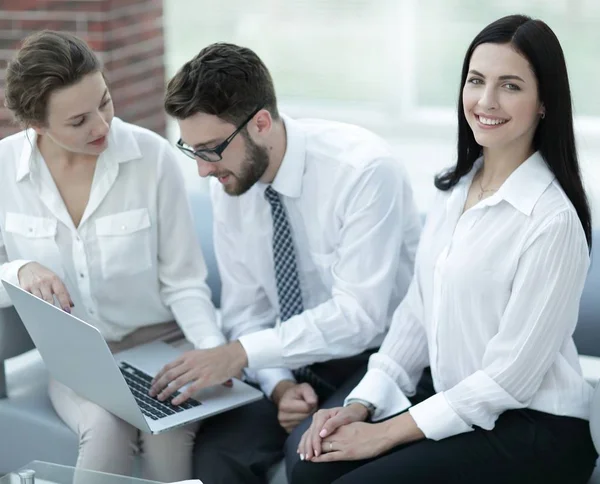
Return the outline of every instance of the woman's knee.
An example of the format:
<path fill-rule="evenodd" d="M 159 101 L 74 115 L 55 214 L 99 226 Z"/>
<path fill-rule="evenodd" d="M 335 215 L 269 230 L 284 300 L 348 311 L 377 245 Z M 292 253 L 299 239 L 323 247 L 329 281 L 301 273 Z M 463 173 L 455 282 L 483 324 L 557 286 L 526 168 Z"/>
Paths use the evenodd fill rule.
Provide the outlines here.
<path fill-rule="evenodd" d="M 167 454 L 171 452 L 180 452 L 182 451 L 191 453 L 195 444 L 196 434 L 199 427 L 199 423 L 195 423 L 183 426 L 164 433 L 151 435 L 149 434 L 142 434 L 141 442 L 142 448 L 144 453 L 157 454 L 158 456 Z"/>
<path fill-rule="evenodd" d="M 128 423 L 104 409 L 98 406 L 94 406 L 95 408 L 86 409 L 86 413 L 85 417 L 79 426 L 79 433 L 80 445 L 88 445 L 95 442 L 99 445 L 105 445 L 107 449 L 112 449 L 116 452 L 129 452 L 133 453 L 137 450 L 138 440 L 138 430 Z"/>
<path fill-rule="evenodd" d="M 175 429 L 168 432 L 152 435 L 142 433 L 140 450 L 143 457 L 143 475 L 146 479 L 158 481 L 176 481 L 190 479 L 192 475 L 192 458 L 196 432 L 198 428 L 198 424 L 193 424 Z"/>

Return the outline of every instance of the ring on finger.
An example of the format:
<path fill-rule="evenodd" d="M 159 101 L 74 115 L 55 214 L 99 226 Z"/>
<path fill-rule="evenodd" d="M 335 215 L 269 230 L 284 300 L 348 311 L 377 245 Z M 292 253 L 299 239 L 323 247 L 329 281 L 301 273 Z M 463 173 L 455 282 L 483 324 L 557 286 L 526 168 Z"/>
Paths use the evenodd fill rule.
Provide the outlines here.
<path fill-rule="evenodd" d="M 330 440 L 329 445 L 329 452 L 332 452 L 333 450 L 333 444 Z"/>

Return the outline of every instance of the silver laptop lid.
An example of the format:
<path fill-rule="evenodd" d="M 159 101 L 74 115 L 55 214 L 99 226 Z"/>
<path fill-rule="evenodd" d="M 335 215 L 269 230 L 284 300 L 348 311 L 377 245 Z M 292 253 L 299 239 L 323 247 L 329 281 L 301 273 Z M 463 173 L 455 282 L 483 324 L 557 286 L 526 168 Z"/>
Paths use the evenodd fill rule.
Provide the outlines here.
<path fill-rule="evenodd" d="M 129 389 L 103 337 L 95 327 L 34 296 L 20 288 L 5 281 L 2 281 L 23 323 L 40 353 L 51 375 L 57 380 L 66 385 L 82 396 L 92 401 L 139 428 L 150 431 L 148 424 Z"/>

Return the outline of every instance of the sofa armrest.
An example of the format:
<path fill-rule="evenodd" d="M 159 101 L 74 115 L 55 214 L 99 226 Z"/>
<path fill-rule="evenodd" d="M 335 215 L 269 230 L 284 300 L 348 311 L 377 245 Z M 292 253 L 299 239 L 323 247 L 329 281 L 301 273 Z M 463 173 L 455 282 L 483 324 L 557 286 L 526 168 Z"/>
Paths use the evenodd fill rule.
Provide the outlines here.
<path fill-rule="evenodd" d="M 12 306 L 5 308 L 0 308 L 0 398 L 6 398 L 6 383 L 4 361 L 9 358 L 19 355 L 33 348 L 34 345 L 17 312 Z"/>

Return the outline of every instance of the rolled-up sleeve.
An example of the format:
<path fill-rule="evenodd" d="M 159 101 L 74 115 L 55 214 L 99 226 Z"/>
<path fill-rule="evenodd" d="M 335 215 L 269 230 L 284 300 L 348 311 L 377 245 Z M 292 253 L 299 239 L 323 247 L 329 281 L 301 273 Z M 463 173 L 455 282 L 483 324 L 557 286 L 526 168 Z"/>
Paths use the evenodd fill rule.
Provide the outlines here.
<path fill-rule="evenodd" d="M 0 279 L 18 286 L 19 284 L 18 274 L 21 267 L 32 261 L 26 260 L 17 260 L 9 261 L 1 229 L 0 230 Z M 0 283 L 0 308 L 11 306 L 12 304 L 11 300 L 3 286 Z"/>

